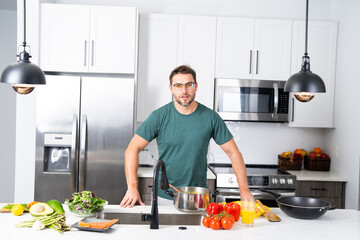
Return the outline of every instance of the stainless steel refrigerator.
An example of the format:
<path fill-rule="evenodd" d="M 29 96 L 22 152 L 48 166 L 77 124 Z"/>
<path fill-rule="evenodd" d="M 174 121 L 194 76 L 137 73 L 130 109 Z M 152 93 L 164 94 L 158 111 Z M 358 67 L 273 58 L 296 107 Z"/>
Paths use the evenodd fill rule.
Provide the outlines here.
<path fill-rule="evenodd" d="M 128 78 L 91 77 L 75 76 L 62 76 L 46 75 L 47 85 L 37 88 L 36 140 L 35 201 L 46 201 L 52 199 L 63 201 L 67 198 L 71 198 L 73 192 L 88 190 L 95 192 L 96 196 L 103 198 L 113 204 L 118 204 L 125 194 L 127 187 L 124 168 L 124 153 L 133 135 L 134 117 L 134 79 Z"/>

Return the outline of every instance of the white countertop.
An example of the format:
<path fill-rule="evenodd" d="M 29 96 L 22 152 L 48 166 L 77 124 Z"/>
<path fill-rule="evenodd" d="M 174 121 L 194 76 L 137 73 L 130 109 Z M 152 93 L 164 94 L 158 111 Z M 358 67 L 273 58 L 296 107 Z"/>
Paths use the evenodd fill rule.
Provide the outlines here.
<path fill-rule="evenodd" d="M 152 178 L 153 176 L 153 168 L 151 167 L 139 167 L 138 170 L 138 177 L 145 178 Z M 212 171 L 208 168 L 207 173 L 207 179 L 216 179 L 216 177 Z"/>
<path fill-rule="evenodd" d="M 298 171 L 290 170 L 286 170 L 290 173 L 294 175 L 296 175 L 298 181 L 328 181 L 343 182 L 347 182 L 348 180 L 349 179 L 340 175 L 334 171 L 311 171 L 303 169 Z"/>
<path fill-rule="evenodd" d="M 356 210 L 345 210 L 339 209 L 328 211 L 320 218 L 311 220 L 304 220 L 291 218 L 282 213 L 280 209 L 274 208 L 273 212 L 279 215 L 282 221 L 277 223 L 268 222 L 264 217 L 260 217 L 255 220 L 255 226 L 251 228 L 242 227 L 240 222 L 236 222 L 231 230 L 213 230 L 200 226 L 186 226 L 188 230 L 179 230 L 177 226 L 160 225 L 160 229 L 156 230 L 151 230 L 148 225 L 125 225 L 117 224 L 107 231 L 102 233 L 82 231 L 76 229 L 60 234 L 51 229 L 47 229 L 40 231 L 36 231 L 31 228 L 15 228 L 14 224 L 33 218 L 27 213 L 17 217 L 9 213 L 4 213 L 0 214 L 0 225 L 1 239 L 7 240 L 18 239 L 36 240 L 63 239 L 109 240 L 116 239 L 129 239 L 133 240 L 138 239 L 177 240 L 190 239 L 220 239 L 235 240 L 283 239 L 299 240 L 310 239 L 323 240 L 344 239 L 360 239 L 360 213 Z M 129 208 L 125 209 L 115 205 L 111 205 L 106 207 L 106 211 L 133 212 L 150 212 L 150 206 Z M 159 213 L 186 214 L 176 210 L 174 207 L 165 207 L 159 206 Z M 67 222 L 69 225 L 76 222 L 80 219 L 72 216 L 67 213 Z"/>

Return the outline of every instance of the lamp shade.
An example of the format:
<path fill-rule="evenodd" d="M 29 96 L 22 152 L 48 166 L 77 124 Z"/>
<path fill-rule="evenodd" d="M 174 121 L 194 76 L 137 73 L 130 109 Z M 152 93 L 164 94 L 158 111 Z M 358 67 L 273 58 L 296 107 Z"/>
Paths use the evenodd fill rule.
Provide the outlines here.
<path fill-rule="evenodd" d="M 13 85 L 31 85 L 46 84 L 45 74 L 37 65 L 33 64 L 29 61 L 30 56 L 25 50 L 20 53 L 18 62 L 11 64 L 5 68 L 1 76 L 1 82 L 6 83 Z"/>
<path fill-rule="evenodd" d="M 17 62 L 12 64 L 11 64 L 6 68 L 4 70 L 1 77 L 1 82 L 6 83 L 13 85 L 20 85 L 26 84 L 31 85 L 44 84 L 46 83 L 45 76 L 42 70 L 36 65 L 29 62 L 30 63 L 22 62 Z"/>
<path fill-rule="evenodd" d="M 316 74 L 311 72 L 312 71 L 303 71 L 303 70 L 298 73 L 292 75 L 285 84 L 284 91 L 289 92 L 303 92 L 318 93 L 322 93 L 326 92 L 326 88 L 324 83 L 322 79 Z"/>

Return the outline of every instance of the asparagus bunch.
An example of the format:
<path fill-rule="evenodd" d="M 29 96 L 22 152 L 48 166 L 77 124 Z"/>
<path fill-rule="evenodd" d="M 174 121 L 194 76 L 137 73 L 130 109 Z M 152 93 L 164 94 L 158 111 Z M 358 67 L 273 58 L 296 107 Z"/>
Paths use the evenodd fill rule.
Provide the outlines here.
<path fill-rule="evenodd" d="M 25 221 L 15 225 L 15 227 L 32 227 L 34 223 L 38 220 L 44 223 L 45 227 L 48 227 L 57 231 L 60 233 L 63 233 L 64 231 L 68 231 L 72 228 L 71 227 L 66 225 L 65 215 L 63 214 L 59 214 L 55 212 L 53 214 L 45 216 L 37 217 L 34 218 L 27 221 Z"/>

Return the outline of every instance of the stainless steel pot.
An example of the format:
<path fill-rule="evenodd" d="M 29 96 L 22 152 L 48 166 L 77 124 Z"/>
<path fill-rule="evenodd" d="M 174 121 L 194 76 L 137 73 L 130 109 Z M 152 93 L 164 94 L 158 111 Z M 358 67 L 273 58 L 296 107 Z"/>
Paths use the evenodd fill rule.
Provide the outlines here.
<path fill-rule="evenodd" d="M 175 208 L 181 211 L 188 212 L 206 211 L 206 207 L 207 207 L 210 201 L 210 190 L 206 188 L 200 187 L 179 187 L 180 192 L 174 192 L 174 204 Z"/>

